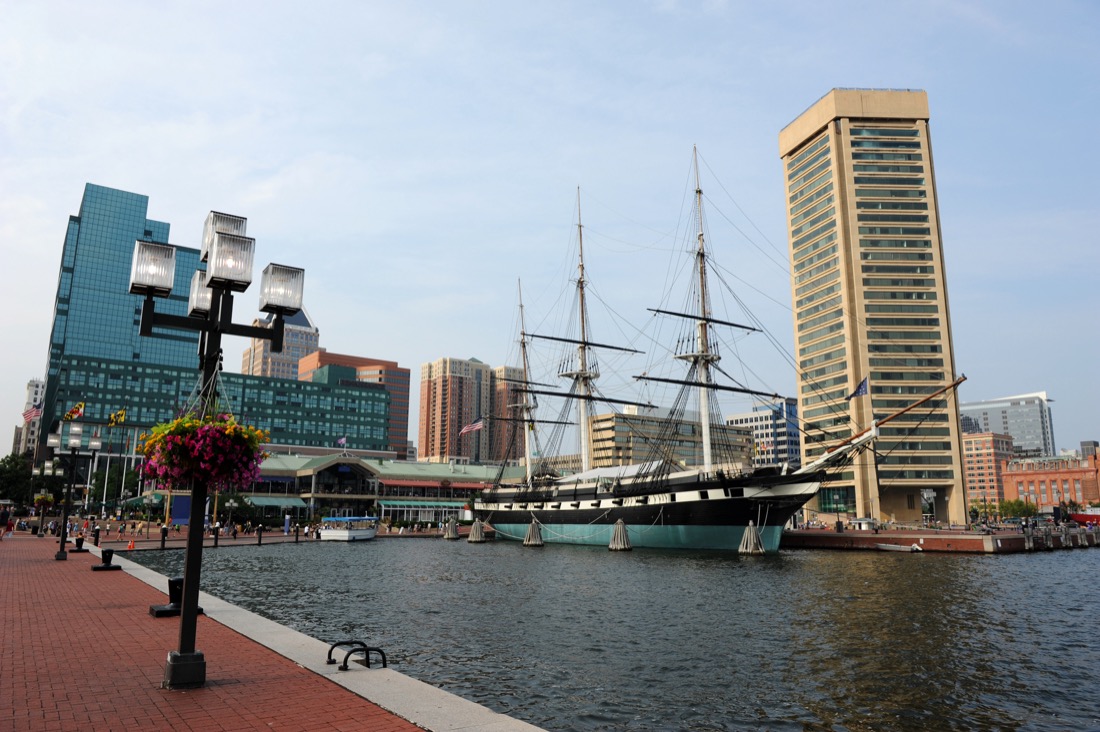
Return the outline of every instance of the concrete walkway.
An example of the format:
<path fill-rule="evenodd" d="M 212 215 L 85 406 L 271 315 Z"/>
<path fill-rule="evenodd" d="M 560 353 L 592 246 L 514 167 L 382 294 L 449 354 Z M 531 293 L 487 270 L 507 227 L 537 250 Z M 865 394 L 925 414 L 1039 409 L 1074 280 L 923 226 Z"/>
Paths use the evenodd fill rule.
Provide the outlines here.
<path fill-rule="evenodd" d="M 194 690 L 161 689 L 167 653 L 178 646 L 179 618 L 152 618 L 148 606 L 167 603 L 167 578 L 115 555 L 123 571 L 91 571 L 100 562 L 99 551 L 69 553 L 67 561 L 56 561 L 57 539 L 18 532 L 0 543 L 0 730 L 69 732 L 75 730 L 168 729 L 202 731 L 291 730 L 370 730 L 380 732 L 426 729 L 434 731 L 536 732 L 538 728 L 502 715 L 388 669 L 368 668 L 353 663 L 348 672 L 326 664 L 328 645 L 201 592 L 200 603 L 206 613 L 197 620 L 197 646 L 207 658 L 207 684 Z"/>

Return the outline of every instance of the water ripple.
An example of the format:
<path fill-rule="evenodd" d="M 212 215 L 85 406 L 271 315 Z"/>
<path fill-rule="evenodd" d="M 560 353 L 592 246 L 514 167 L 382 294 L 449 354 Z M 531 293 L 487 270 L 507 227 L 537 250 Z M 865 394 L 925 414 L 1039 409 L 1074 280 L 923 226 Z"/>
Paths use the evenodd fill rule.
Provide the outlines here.
<path fill-rule="evenodd" d="M 1100 728 L 1100 705 L 1094 692 L 1100 667 L 1091 649 L 1091 614 L 1100 594 L 1091 580 L 1100 565 L 1100 551 L 1072 551 L 998 557 L 791 551 L 759 559 L 722 554 L 646 551 L 615 553 L 584 547 L 548 546 L 536 552 L 508 542 L 473 545 L 464 542 L 379 540 L 368 544 L 241 547 L 204 554 L 203 589 L 323 641 L 356 636 L 386 649 L 394 669 L 549 730 L 776 730 L 780 731 L 1055 730 Z M 135 558 L 168 575 L 180 572 L 182 552 L 142 552 Z"/>

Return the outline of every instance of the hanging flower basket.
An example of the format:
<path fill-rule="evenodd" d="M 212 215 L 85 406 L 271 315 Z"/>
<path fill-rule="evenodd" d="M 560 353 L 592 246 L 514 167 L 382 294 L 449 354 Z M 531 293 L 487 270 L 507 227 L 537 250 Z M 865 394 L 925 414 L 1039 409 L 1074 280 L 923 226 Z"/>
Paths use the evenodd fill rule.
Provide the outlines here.
<path fill-rule="evenodd" d="M 258 478 L 262 461 L 268 456 L 260 447 L 270 438 L 266 431 L 251 426 L 238 424 L 232 415 L 219 414 L 212 417 L 199 418 L 188 414 L 169 422 L 156 425 L 149 434 L 143 434 L 138 449 L 146 458 L 144 470 L 146 476 L 173 487 L 184 487 L 193 480 L 204 481 L 209 487 L 237 489 L 245 487 Z"/>

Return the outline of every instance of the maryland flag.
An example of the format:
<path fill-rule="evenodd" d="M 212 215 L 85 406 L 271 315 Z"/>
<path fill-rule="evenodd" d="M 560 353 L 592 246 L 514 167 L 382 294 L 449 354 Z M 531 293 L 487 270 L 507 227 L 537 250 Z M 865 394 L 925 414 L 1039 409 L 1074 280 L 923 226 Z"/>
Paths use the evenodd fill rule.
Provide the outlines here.
<path fill-rule="evenodd" d="M 63 421 L 71 421 L 83 417 L 85 406 L 85 402 L 81 401 L 71 408 L 63 417 Z"/>
<path fill-rule="evenodd" d="M 125 423 L 126 417 L 126 410 L 123 408 L 114 413 L 111 414 L 108 419 L 107 426 L 111 427 Z"/>

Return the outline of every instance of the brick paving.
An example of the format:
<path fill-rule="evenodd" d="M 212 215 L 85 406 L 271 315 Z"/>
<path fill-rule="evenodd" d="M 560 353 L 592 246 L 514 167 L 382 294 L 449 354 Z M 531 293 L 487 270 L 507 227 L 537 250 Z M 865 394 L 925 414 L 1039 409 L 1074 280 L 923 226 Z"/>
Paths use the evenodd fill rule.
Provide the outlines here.
<path fill-rule="evenodd" d="M 178 646 L 179 618 L 152 618 L 148 606 L 167 602 L 166 595 L 124 572 L 90 571 L 101 560 L 90 553 L 69 553 L 67 561 L 56 561 L 57 539 L 18 532 L 0 543 L 0 731 L 157 730 L 240 732 L 251 730 L 365 730 L 391 732 L 422 729 L 203 615 L 197 619 L 197 647 L 205 654 L 208 681 L 202 689 L 166 690 L 161 688 L 167 654 Z M 263 542 L 294 539 L 272 531 Z M 137 541 L 139 546 L 159 545 L 159 537 Z M 222 543 L 237 544 L 256 543 L 253 536 Z M 127 544 L 113 539 L 102 546 L 119 549 Z"/>

